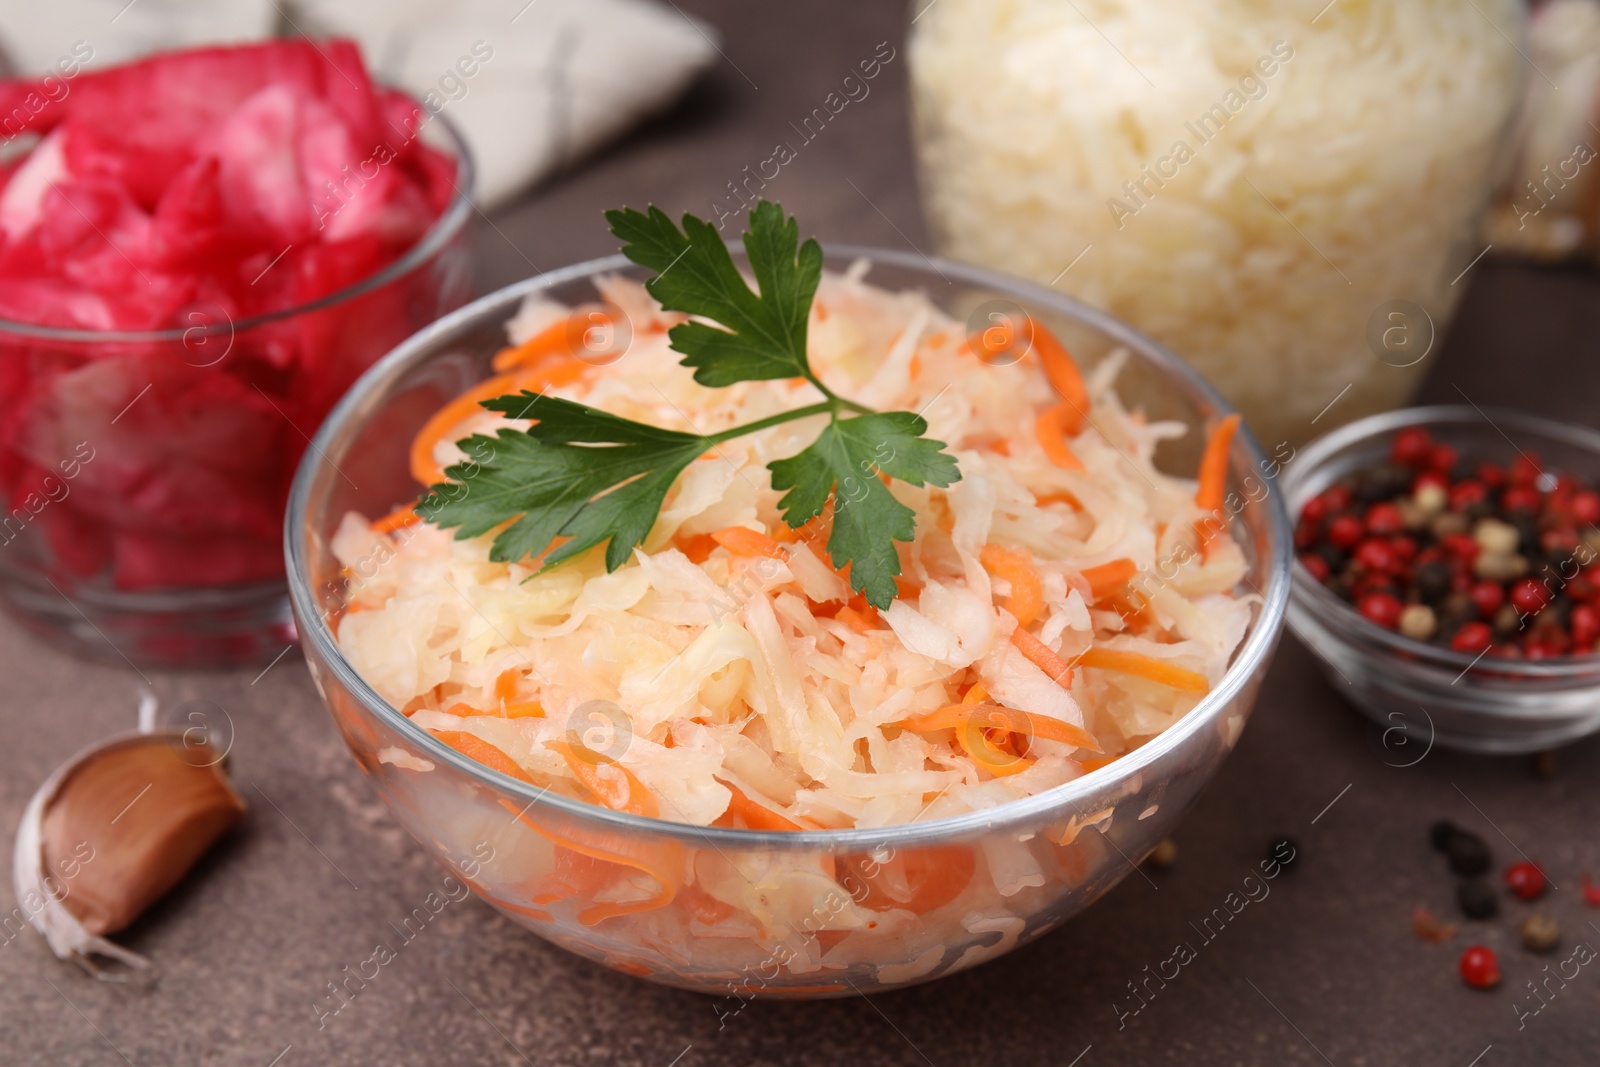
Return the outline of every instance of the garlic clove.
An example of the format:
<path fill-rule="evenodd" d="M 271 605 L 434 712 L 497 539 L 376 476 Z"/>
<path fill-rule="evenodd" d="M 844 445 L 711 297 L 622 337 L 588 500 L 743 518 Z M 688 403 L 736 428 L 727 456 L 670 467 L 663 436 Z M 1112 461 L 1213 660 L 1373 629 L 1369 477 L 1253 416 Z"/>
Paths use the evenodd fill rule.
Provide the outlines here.
<path fill-rule="evenodd" d="M 209 751 L 185 744 L 181 735 L 148 735 L 99 749 L 66 777 L 44 814 L 42 841 L 46 869 L 65 872 L 84 851 L 94 856 L 94 861 L 82 864 L 63 903 L 89 933 L 99 935 L 121 931 L 183 878 L 203 853 L 244 815 L 245 804 L 229 783 L 220 763 L 195 765 L 197 756 L 204 760 Z"/>
<path fill-rule="evenodd" d="M 103 979 L 121 979 L 95 965 L 93 956 L 109 957 L 135 969 L 149 968 L 150 961 L 111 942 L 102 935 L 122 929 L 180 881 L 202 854 L 245 813 L 245 802 L 233 789 L 222 763 L 223 753 L 195 738 L 193 732 L 152 732 L 154 700 L 141 701 L 141 732 L 116 736 L 85 750 L 52 773 L 31 798 L 18 829 L 14 851 L 13 878 L 20 911 L 43 936 L 58 958 L 72 958 Z"/>

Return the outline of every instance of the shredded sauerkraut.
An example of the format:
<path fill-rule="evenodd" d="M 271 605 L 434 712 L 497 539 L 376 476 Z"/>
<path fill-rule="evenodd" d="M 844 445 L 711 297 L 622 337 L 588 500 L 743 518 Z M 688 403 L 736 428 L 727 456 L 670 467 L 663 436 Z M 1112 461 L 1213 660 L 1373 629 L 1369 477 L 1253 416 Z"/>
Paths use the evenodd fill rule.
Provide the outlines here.
<path fill-rule="evenodd" d="M 1225 530 L 1194 552 L 1205 517 L 1192 480 L 1160 473 L 1151 462 L 1157 443 L 1188 431 L 1123 409 L 1112 386 L 1122 358 L 1106 358 L 1087 375 L 1090 423 L 1068 443 L 1079 469 L 1054 462 L 1030 426 L 1055 398 L 1037 359 L 996 367 L 977 359 L 958 325 L 918 292 L 887 292 L 864 283 L 867 264 L 823 279 L 810 321 L 810 361 L 827 383 L 870 405 L 921 412 L 958 459 L 963 478 L 948 489 L 891 487 L 917 514 L 917 538 L 902 550 L 901 596 L 881 614 L 864 603 L 826 560 L 827 514 L 796 532 L 780 520 L 766 463 L 804 448 L 810 423 L 787 423 L 725 445 L 687 468 L 634 559 L 610 574 L 595 552 L 540 574 L 537 562 L 491 563 L 488 536 L 463 541 L 425 522 L 397 528 L 347 514 L 331 545 L 349 577 L 348 608 L 336 625 L 341 651 L 375 690 L 417 724 L 496 768 L 584 800 L 691 824 L 797 829 L 900 824 L 993 806 L 1068 782 L 1138 747 L 1182 717 L 1224 673 L 1252 618 L 1251 599 L 1234 595 L 1247 563 Z M 633 342 L 614 365 L 589 368 L 553 393 L 644 422 L 703 433 L 813 402 L 815 389 L 799 379 L 702 388 L 669 348 L 665 329 L 683 317 L 664 313 L 637 282 L 610 276 L 599 283 L 611 317 L 631 323 Z M 433 449 L 441 466 L 461 461 L 455 439 L 525 423 L 481 411 Z M 570 312 L 535 298 L 508 324 L 512 342 L 523 342 Z"/>
<path fill-rule="evenodd" d="M 1523 6 L 1515 0 L 1352 0 L 1304 5 L 1248 0 L 1087 0 L 1066 4 L 1019 0 L 939 0 L 917 18 L 909 48 L 920 170 L 930 224 L 944 253 L 1056 286 L 1135 325 L 1187 358 L 1242 411 L 1263 441 L 1296 440 L 1404 400 L 1420 378 L 1425 337 L 1420 315 L 1399 321 L 1415 340 L 1402 350 L 1381 350 L 1368 340 L 1369 323 L 1394 301 L 1420 304 L 1440 330 L 1466 286 L 1452 284 L 1484 247 L 1474 230 L 1488 199 L 1522 77 Z M 1341 400 L 1315 428 L 1310 425 L 1337 395 Z"/>

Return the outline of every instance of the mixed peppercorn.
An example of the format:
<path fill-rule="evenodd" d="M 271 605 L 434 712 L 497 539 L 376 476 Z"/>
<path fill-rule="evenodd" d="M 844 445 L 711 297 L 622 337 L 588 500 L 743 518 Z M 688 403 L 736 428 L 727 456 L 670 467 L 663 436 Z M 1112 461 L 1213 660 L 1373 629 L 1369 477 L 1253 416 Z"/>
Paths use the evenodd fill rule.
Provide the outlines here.
<path fill-rule="evenodd" d="M 1463 915 L 1470 920 L 1487 920 L 1499 914 L 1499 900 L 1492 883 L 1484 876 L 1493 864 L 1489 849 L 1481 837 L 1444 820 L 1431 825 L 1428 839 L 1435 850 L 1444 854 L 1453 873 L 1460 877 L 1457 888 L 1457 901 Z M 1502 981 L 1497 953 L 1485 945 L 1470 945 L 1459 959 L 1459 971 L 1464 982 L 1473 988 L 1492 989 Z M 1514 897 L 1530 903 L 1543 897 L 1549 887 L 1547 875 L 1536 863 L 1525 860 L 1509 866 L 1502 877 L 1506 888 Z M 1553 952 L 1561 943 L 1561 931 L 1555 920 L 1547 914 L 1532 912 L 1520 923 L 1519 932 L 1523 946 L 1536 954 Z M 1455 925 L 1442 922 L 1420 905 L 1413 910 L 1412 930 L 1420 940 L 1436 943 L 1448 941 L 1459 931 Z M 1586 904 L 1600 907 L 1600 890 L 1584 874 L 1582 895 Z"/>
<path fill-rule="evenodd" d="M 1300 562 L 1310 574 L 1376 625 L 1460 652 L 1532 660 L 1593 653 L 1600 632 L 1600 492 L 1566 475 L 1546 471 L 1535 457 L 1519 453 L 1509 464 L 1463 461 L 1453 446 L 1436 441 L 1421 427 L 1400 430 L 1392 440 L 1388 462 L 1342 480 L 1306 503 L 1299 517 L 1294 539 Z"/>

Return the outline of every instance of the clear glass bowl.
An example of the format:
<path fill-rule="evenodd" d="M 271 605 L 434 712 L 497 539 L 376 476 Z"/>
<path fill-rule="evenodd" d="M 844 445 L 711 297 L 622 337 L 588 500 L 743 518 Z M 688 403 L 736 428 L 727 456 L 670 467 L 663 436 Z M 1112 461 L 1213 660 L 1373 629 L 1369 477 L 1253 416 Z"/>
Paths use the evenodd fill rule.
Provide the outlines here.
<path fill-rule="evenodd" d="M 504 324 L 529 294 L 541 293 L 573 305 L 595 299 L 594 277 L 609 272 L 642 275 L 619 255 L 543 275 L 478 300 L 414 336 L 366 375 L 332 413 L 303 462 L 292 490 L 286 536 L 293 606 L 309 668 L 351 750 L 397 818 L 437 860 L 500 911 L 546 939 L 621 971 L 728 997 L 729 1012 L 752 996 L 817 997 L 876 991 L 942 976 L 997 956 L 1061 923 L 1116 885 L 1175 825 L 1235 744 L 1248 718 L 1278 637 L 1288 593 L 1289 531 L 1277 494 L 1252 491 L 1270 464 L 1249 432 L 1238 434 L 1231 459 L 1233 483 L 1247 487 L 1234 528 L 1250 562 L 1248 584 L 1260 593 L 1253 625 L 1223 680 L 1188 715 L 1145 746 L 1067 785 L 999 808 L 926 823 L 840 831 L 768 832 L 702 827 L 641 818 L 540 791 L 464 757 L 391 708 L 340 655 L 330 624 L 343 608 L 343 583 L 328 541 L 347 510 L 380 516 L 418 492 L 408 474 L 407 443 L 431 412 L 490 373 L 490 358 L 505 342 Z M 1121 381 L 1124 398 L 1155 416 L 1200 425 L 1230 409 L 1190 368 L 1131 329 L 1066 297 L 984 270 L 887 251 L 834 248 L 829 269 L 870 258 L 872 282 L 891 289 L 921 289 L 974 324 L 1024 308 L 1058 331 L 1086 366 L 1120 346 L 1132 351 Z M 1164 470 L 1194 471 L 1203 434 L 1195 437 L 1157 458 Z M 933 871 L 959 885 L 973 871 L 959 895 L 939 906 L 917 895 Z M 742 913 L 715 899 L 704 887 L 732 882 L 755 903 Z M 838 927 L 861 906 L 873 910 L 872 926 L 844 937 Z M 655 898 L 624 915 L 602 904 L 623 892 Z M 767 884 L 787 890 L 765 898 Z"/>
<path fill-rule="evenodd" d="M 1322 663 L 1329 681 L 1372 719 L 1424 744 L 1491 753 L 1524 753 L 1548 749 L 1600 730 L 1600 655 L 1525 662 L 1473 656 L 1408 638 L 1370 623 L 1296 562 L 1288 616 L 1290 628 Z M 1458 451 L 1463 460 L 1507 463 L 1522 451 L 1536 456 L 1550 469 L 1590 483 L 1600 482 L 1600 433 L 1529 414 L 1468 406 L 1442 406 L 1399 410 L 1357 420 L 1315 441 L 1286 466 L 1284 489 L 1290 516 L 1297 516 L 1307 501 L 1345 476 L 1387 461 L 1391 435 L 1403 427 L 1421 426 Z"/>
<path fill-rule="evenodd" d="M 365 370 L 412 333 L 471 299 L 472 287 L 468 232 L 475 165 L 460 134 L 442 120 L 428 123 L 422 135 L 458 160 L 455 196 L 412 249 L 380 271 L 310 303 L 234 322 L 219 305 L 201 303 L 179 313 L 177 326 L 160 331 L 120 332 L 51 328 L 0 319 L 0 599 L 32 629 L 85 655 L 145 665 L 191 667 L 265 662 L 294 640 L 279 540 L 289 485 L 309 438 L 334 404 Z"/>

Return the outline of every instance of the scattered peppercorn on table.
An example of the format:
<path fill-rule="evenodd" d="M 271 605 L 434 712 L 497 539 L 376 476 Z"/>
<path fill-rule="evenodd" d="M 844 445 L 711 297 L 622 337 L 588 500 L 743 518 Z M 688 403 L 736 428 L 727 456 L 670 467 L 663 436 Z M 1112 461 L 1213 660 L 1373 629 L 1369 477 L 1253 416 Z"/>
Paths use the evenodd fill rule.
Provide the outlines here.
<path fill-rule="evenodd" d="M 7 1064 L 203 1063 L 229 1067 L 471 1063 L 612 1064 L 646 1067 L 861 1062 L 920 1065 L 1193 1063 L 1573 1064 L 1592 1063 L 1600 996 L 1600 904 L 1587 903 L 1585 872 L 1600 876 L 1600 739 L 1592 738 L 1538 761 L 1461 756 L 1368 724 L 1324 681 L 1311 655 L 1287 636 L 1235 753 L 1160 856 L 1063 929 L 993 964 L 893 995 L 798 1005 L 709 997 L 630 980 L 535 939 L 471 898 L 399 830 L 348 755 L 294 650 L 263 671 L 141 676 L 111 653 L 101 665 L 70 658 L 0 619 L 0 667 L 13 726 L 0 760 L 0 812 L 12 827 L 41 777 L 93 739 L 133 727 L 140 686 L 149 682 L 166 725 L 204 724 L 227 742 L 233 782 L 251 810 L 187 880 L 121 937 L 162 969 L 154 985 L 104 985 L 51 956 L 18 902 L 0 932 L 0 1030 Z M 903 3 L 740 6 L 728 0 L 681 0 L 682 8 L 721 27 L 725 58 L 686 105 L 613 151 L 480 224 L 476 238 L 481 288 L 615 250 L 599 221 L 603 207 L 657 203 L 672 212 L 739 211 L 729 184 L 781 200 L 823 239 L 928 248 L 913 185 L 906 118 Z M 1471 268 L 1460 326 L 1431 360 L 1424 401 L 1518 407 L 1594 426 L 1600 387 L 1586 360 L 1600 340 L 1600 279 L 1589 273 L 1536 271 L 1486 260 Z M 819 134 L 802 141 L 789 124 L 809 115 L 867 58 L 879 72 Z M 794 146 L 777 176 L 754 177 L 777 137 Z M 1470 919 L 1460 899 L 1463 879 L 1474 911 L 1488 892 L 1494 915 Z M 1468 533 L 1491 555 L 1503 532 L 1488 526 Z"/>

